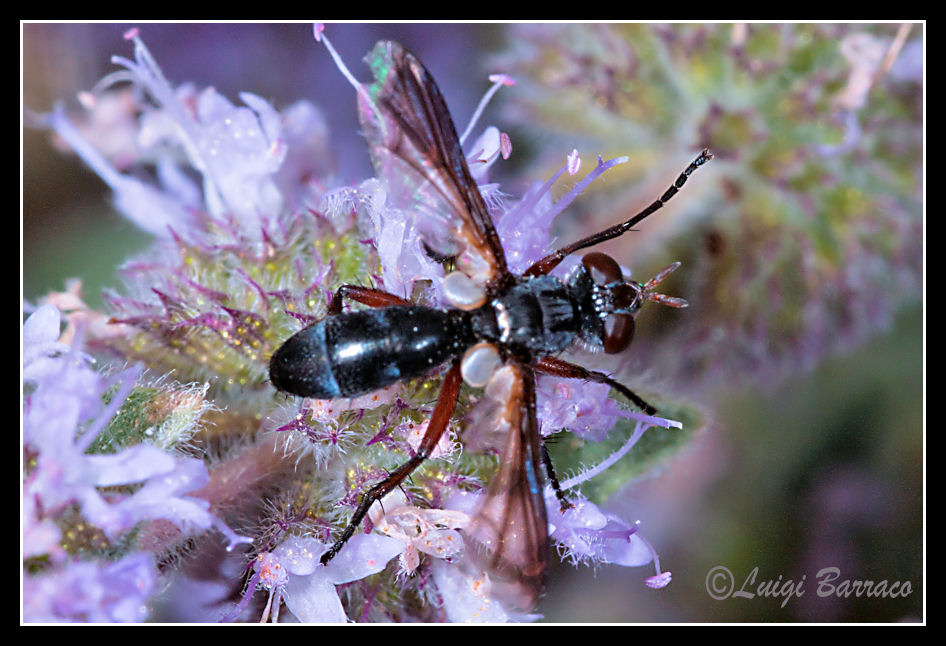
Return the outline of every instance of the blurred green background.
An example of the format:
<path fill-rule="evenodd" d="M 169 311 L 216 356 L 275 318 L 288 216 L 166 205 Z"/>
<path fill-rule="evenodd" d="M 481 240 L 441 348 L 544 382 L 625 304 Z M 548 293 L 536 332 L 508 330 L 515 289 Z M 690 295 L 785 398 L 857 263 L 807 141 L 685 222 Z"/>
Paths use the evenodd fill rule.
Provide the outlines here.
<path fill-rule="evenodd" d="M 750 25 L 744 35 L 731 25 L 643 25 L 635 32 L 607 26 L 444 24 L 328 25 L 333 42 L 357 77 L 368 79 L 360 59 L 380 37 L 398 40 L 417 53 L 436 78 L 461 129 L 487 86 L 486 73 L 510 71 L 520 83 L 501 92 L 480 125 L 495 124 L 512 134 L 515 154 L 499 172 L 504 191 L 519 196 L 527 181 L 545 180 L 573 147 L 580 147 L 590 165 L 596 152 L 631 155 L 628 175 L 616 175 L 563 216 L 561 235 L 568 238 L 616 221 L 614 203 L 644 206 L 663 190 L 707 139 L 719 158 L 693 178 L 660 225 L 607 248 L 625 265 L 651 267 L 681 258 L 693 271 L 665 291 L 693 300 L 687 325 L 653 329 L 666 318 L 654 314 L 632 350 L 662 388 L 703 408 L 708 422 L 693 444 L 660 471 L 619 491 L 606 506 L 629 520 L 641 519 L 643 535 L 660 551 L 662 567 L 674 572 L 673 584 L 657 592 L 643 587 L 644 569 L 556 566 L 548 595 L 540 610 L 550 622 L 892 622 L 925 620 L 925 478 L 924 317 L 922 279 L 922 204 L 923 86 L 900 67 L 890 73 L 891 86 L 877 82 L 859 113 L 861 137 L 832 157 L 809 152 L 824 131 L 824 146 L 843 146 L 850 131 L 838 119 L 778 121 L 780 96 L 837 96 L 844 90 L 844 57 L 837 53 L 843 38 L 862 31 L 882 43 L 894 42 L 900 25 Z M 305 97 L 326 111 L 341 181 L 357 181 L 371 173 L 350 90 L 305 24 L 141 24 L 142 36 L 171 82 L 214 86 L 233 101 L 244 89 L 270 99 L 278 109 Z M 771 215 L 780 226 L 798 215 L 784 204 L 814 202 L 813 210 L 855 208 L 822 201 L 819 186 L 854 186 L 872 216 L 908 223 L 889 237 L 870 238 L 850 262 L 842 245 L 834 263 L 809 276 L 807 266 L 772 270 L 776 293 L 785 293 L 785 275 L 819 284 L 857 261 L 880 276 L 908 276 L 892 297 L 868 281 L 847 300 L 832 301 L 827 312 L 855 303 L 819 328 L 818 320 L 785 329 L 770 321 L 763 334 L 798 337 L 750 370 L 725 358 L 727 345 L 738 349 L 748 325 L 701 297 L 716 289 L 744 307 L 753 302 L 752 278 L 726 279 L 776 266 L 771 242 L 787 235 L 778 228 L 756 235 L 755 216 Z M 148 244 L 148 237 L 110 210 L 108 190 L 74 156 L 54 149 L 47 132 L 23 129 L 22 271 L 24 300 L 32 302 L 72 277 L 82 278 L 87 303 L 99 307 L 101 288 L 116 285 L 115 266 Z M 60 99 L 75 108 L 75 95 L 112 70 L 110 55 L 132 55 L 122 35 L 128 24 L 23 24 L 23 103 L 43 112 Z M 729 568 L 738 590 L 757 567 L 753 590 L 766 581 L 805 580 L 802 598 L 711 598 L 706 577 L 717 565 Z M 816 572 L 837 566 L 843 578 L 911 582 L 907 598 L 818 597 Z M 807 351 L 803 363 L 789 360 L 806 339 L 821 335 L 839 344 Z M 793 239 L 818 238 L 819 217 L 791 227 Z M 837 321 L 869 314 L 878 320 L 851 334 Z M 831 116 L 829 101 L 815 98 L 804 107 Z M 923 43 L 924 25 L 913 25 L 904 43 Z M 745 63 L 747 80 L 730 78 Z M 732 92 L 712 98 L 722 82 Z M 879 301 L 882 312 L 860 306 Z"/>

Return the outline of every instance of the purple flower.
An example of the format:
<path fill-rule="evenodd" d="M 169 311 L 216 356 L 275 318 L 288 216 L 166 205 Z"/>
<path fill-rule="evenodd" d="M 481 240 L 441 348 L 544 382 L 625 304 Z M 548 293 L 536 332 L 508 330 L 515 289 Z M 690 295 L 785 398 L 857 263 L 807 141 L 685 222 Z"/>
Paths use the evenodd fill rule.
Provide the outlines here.
<path fill-rule="evenodd" d="M 237 107 L 210 87 L 198 93 L 187 85 L 175 91 L 164 77 L 156 62 L 135 32 L 129 35 L 135 45 L 135 61 L 114 56 L 112 61 L 126 68 L 132 79 L 143 87 L 155 100 L 159 107 L 143 117 L 139 138 L 145 147 L 169 146 L 179 149 L 203 177 L 203 194 L 211 216 L 216 219 L 234 218 L 242 225 L 238 228 L 251 233 L 261 229 L 260 215 L 280 212 L 282 198 L 274 183 L 274 176 L 285 159 L 286 147 L 281 137 L 281 123 L 279 115 L 266 101 L 251 93 L 241 93 L 241 98 L 247 107 Z"/>
<path fill-rule="evenodd" d="M 615 515 L 601 510 L 588 500 L 579 497 L 571 501 L 574 506 L 563 513 L 558 509 L 556 501 L 547 497 L 550 526 L 550 536 L 563 553 L 563 558 L 569 558 L 575 563 L 586 561 L 619 565 L 627 567 L 638 567 L 653 562 L 657 573 L 645 580 L 645 585 L 653 589 L 658 589 L 670 584 L 671 573 L 660 571 L 659 557 L 651 544 L 638 533 L 640 523 L 629 524 Z"/>
<path fill-rule="evenodd" d="M 654 554 L 647 543 L 637 535 L 639 524 L 630 525 L 615 515 L 602 511 L 595 505 L 586 499 L 579 497 L 571 500 L 574 506 L 563 513 L 557 509 L 555 503 L 549 504 L 550 522 L 552 526 L 551 537 L 565 552 L 565 556 L 576 562 L 587 560 L 633 567 L 645 565 L 654 559 Z"/>
<path fill-rule="evenodd" d="M 130 622 L 143 622 L 148 614 L 147 601 L 154 589 L 157 578 L 157 571 L 152 557 L 144 552 L 127 556 L 116 562 L 75 562 L 58 571 L 31 576 L 24 576 L 23 617 L 26 622 L 91 622 L 95 623 Z"/>
<path fill-rule="evenodd" d="M 622 407 L 614 400 L 609 397 L 610 389 L 608 385 L 571 379 L 567 380 L 542 375 L 537 381 L 537 417 L 540 421 L 544 433 L 549 434 L 564 429 L 575 433 L 585 439 L 593 441 L 603 441 L 619 419 L 633 417 L 635 413 Z"/>
<path fill-rule="evenodd" d="M 32 380 L 41 378 L 47 369 L 53 369 L 57 362 L 49 357 L 68 351 L 68 346 L 58 342 L 60 334 L 61 320 L 59 311 L 56 307 L 47 305 L 37 308 L 24 324 L 23 329 L 23 346 L 24 380 Z"/>
<path fill-rule="evenodd" d="M 350 539 L 345 548 L 325 566 L 320 563 L 318 558 L 330 547 L 314 539 L 291 536 L 269 553 L 261 554 L 254 564 L 254 574 L 239 610 L 252 595 L 258 584 L 272 590 L 269 606 L 276 612 L 281 598 L 299 621 L 310 623 L 344 623 L 348 620 L 335 586 L 358 580 L 381 571 L 401 550 L 402 544 L 398 540 L 377 534 L 358 534 Z M 226 619 L 235 618 L 237 612 L 233 611 Z"/>
<path fill-rule="evenodd" d="M 453 564 L 437 559 L 432 563 L 432 572 L 447 619 L 450 623 L 491 623 L 528 622 L 538 620 L 542 615 L 514 613 L 509 611 L 498 601 L 491 596 L 491 588 L 489 578 L 484 574 L 473 574 Z"/>
<path fill-rule="evenodd" d="M 125 68 L 104 78 L 93 93 L 83 93 L 83 102 L 92 116 L 111 105 L 110 96 L 102 100 L 98 93 L 120 81 L 131 81 L 153 99 L 153 104 L 138 100 L 137 109 L 142 111 L 134 147 L 142 162 L 147 161 L 156 166 L 158 183 L 151 184 L 119 171 L 104 139 L 108 133 L 83 126 L 81 132 L 59 106 L 43 118 L 113 191 L 117 209 L 141 228 L 160 238 L 170 238 L 172 230 L 188 239 L 201 240 L 217 229 L 239 233 L 251 242 L 259 242 L 264 231 L 278 229 L 277 218 L 287 210 L 313 207 L 322 188 L 311 183 L 326 171 L 327 131 L 321 113 L 307 102 L 298 102 L 281 114 L 262 98 L 247 91 L 239 94 L 244 106 L 236 105 L 210 87 L 200 90 L 188 84 L 173 88 L 134 29 L 125 36 L 135 44 L 134 60 L 115 55 L 113 62 Z M 200 184 L 195 184 L 184 169 L 188 166 L 199 174 Z M 121 168 L 131 164 L 123 157 Z"/>
<path fill-rule="evenodd" d="M 564 558 L 569 558 L 576 563 L 584 561 L 611 563 L 629 567 L 641 566 L 653 562 L 657 573 L 644 582 L 654 590 L 670 583 L 670 572 L 661 573 L 658 555 L 650 543 L 638 534 L 639 522 L 630 524 L 613 514 L 601 511 L 597 506 L 580 495 L 571 497 L 572 507 L 562 513 L 552 487 L 547 487 L 545 492 L 550 528 L 550 536 L 562 551 Z M 630 417 L 638 418 L 635 429 L 627 441 L 612 454 L 593 467 L 585 469 L 581 474 L 560 482 L 564 490 L 576 487 L 585 481 L 603 472 L 629 452 L 652 425 L 659 425 L 665 428 L 680 427 L 680 423 L 631 412 Z"/>
<path fill-rule="evenodd" d="M 401 571 L 406 574 L 412 574 L 420 564 L 420 552 L 438 558 L 447 559 L 460 553 L 463 548 L 462 536 L 458 530 L 469 524 L 469 516 L 463 512 L 446 509 L 423 509 L 410 504 L 402 491 L 396 488 L 382 500 L 374 504 L 369 511 L 369 516 L 376 530 L 403 543 L 400 558 Z"/>
<path fill-rule="evenodd" d="M 117 563 L 69 562 L 58 543 L 62 538 L 54 520 L 75 503 L 86 520 L 114 540 L 143 520 L 167 519 L 188 533 L 216 526 L 227 536 L 231 546 L 250 540 L 237 535 L 210 513 L 208 501 L 185 495 L 207 484 L 207 469 L 200 459 L 177 457 L 152 445 L 138 444 L 107 454 L 90 453 L 88 449 L 115 415 L 140 376 L 140 368 L 132 367 L 107 378 L 91 368 L 91 359 L 82 353 L 80 339 L 67 346 L 59 341 L 60 313 L 52 304 L 39 307 L 24 323 L 24 391 L 23 432 L 26 451 L 33 459 L 24 481 L 24 557 L 38 557 L 48 553 L 53 567 L 24 579 L 25 616 L 31 621 L 142 621 L 146 615 L 144 601 L 152 590 L 156 576 L 150 555 L 130 555 Z M 134 493 L 120 494 L 120 488 L 136 484 Z"/>
<path fill-rule="evenodd" d="M 226 534 L 231 545 L 249 540 L 235 535 L 209 512 L 209 502 L 184 495 L 205 485 L 209 478 L 205 465 L 198 459 L 177 457 L 159 448 L 145 444 L 134 445 L 111 454 L 91 454 L 86 451 L 121 406 L 140 375 L 142 369 L 133 367 L 107 379 L 90 368 L 90 359 L 81 354 L 77 347 L 64 347 L 54 339 L 59 327 L 59 312 L 54 306 L 39 307 L 24 325 L 24 382 L 31 389 L 24 402 L 24 439 L 28 448 L 36 452 L 35 467 L 27 477 L 23 487 L 26 495 L 37 497 L 45 510 L 53 510 L 76 502 L 88 520 L 113 539 L 142 520 L 162 518 L 174 522 L 182 531 L 201 530 L 216 526 Z M 105 495 L 102 489 L 132 484 L 143 484 L 135 493 L 125 496 Z M 107 404 L 102 401 L 110 393 Z"/>

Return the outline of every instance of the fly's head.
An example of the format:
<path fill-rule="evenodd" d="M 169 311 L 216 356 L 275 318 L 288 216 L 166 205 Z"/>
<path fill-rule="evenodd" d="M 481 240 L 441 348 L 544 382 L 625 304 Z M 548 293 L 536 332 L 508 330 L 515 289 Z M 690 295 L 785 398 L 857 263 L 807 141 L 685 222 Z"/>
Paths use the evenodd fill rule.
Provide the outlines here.
<path fill-rule="evenodd" d="M 593 252 L 583 256 L 579 271 L 584 273 L 583 281 L 588 285 L 584 308 L 588 310 L 582 335 L 583 339 L 610 354 L 619 353 L 628 347 L 633 339 L 635 328 L 635 318 L 645 302 L 652 301 L 674 308 L 686 307 L 688 303 L 683 299 L 662 294 L 654 291 L 658 284 L 681 264 L 676 262 L 664 269 L 645 283 L 629 280 L 624 276 L 618 263 L 608 255 L 598 252 Z"/>

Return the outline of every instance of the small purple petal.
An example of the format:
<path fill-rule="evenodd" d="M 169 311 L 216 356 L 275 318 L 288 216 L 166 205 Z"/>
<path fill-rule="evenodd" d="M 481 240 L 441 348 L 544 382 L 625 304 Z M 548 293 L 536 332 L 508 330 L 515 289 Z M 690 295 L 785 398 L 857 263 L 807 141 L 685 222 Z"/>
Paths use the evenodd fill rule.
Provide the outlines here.
<path fill-rule="evenodd" d="M 272 551 L 273 555 L 279 559 L 282 564 L 290 574 L 298 576 L 309 576 L 320 567 L 319 558 L 329 547 L 315 539 L 290 536 Z"/>
<path fill-rule="evenodd" d="M 433 576 L 448 620 L 453 623 L 505 623 L 511 621 L 535 621 L 542 615 L 510 615 L 499 602 L 492 598 L 487 577 L 483 575 L 477 577 L 463 570 L 458 564 L 446 562 L 437 558 L 432 565 Z"/>
<path fill-rule="evenodd" d="M 512 151 L 512 144 L 509 135 L 504 132 L 500 132 L 500 148 L 501 154 L 504 160 L 508 159 L 511 155 Z"/>
<path fill-rule="evenodd" d="M 43 345 L 54 342 L 58 339 L 60 334 L 61 316 L 59 310 L 53 305 L 41 305 L 27 318 L 23 326 L 23 340 L 24 346 Z"/>
<path fill-rule="evenodd" d="M 516 84 L 516 81 L 511 77 L 505 74 L 499 73 L 488 75 L 489 81 L 493 83 L 498 83 L 505 86 L 512 86 Z"/>
<path fill-rule="evenodd" d="M 341 584 L 360 579 L 383 570 L 391 559 L 399 555 L 402 549 L 402 542 L 390 537 L 375 533 L 373 534 L 358 534 L 350 539 L 343 550 L 330 561 L 325 567 L 327 577 L 335 584 Z"/>
<path fill-rule="evenodd" d="M 300 621 L 335 623 L 348 621 L 334 585 L 358 580 L 383 570 L 391 559 L 400 554 L 401 541 L 377 534 L 358 534 L 350 539 L 343 550 L 324 567 L 318 559 L 329 547 L 315 539 L 290 536 L 272 552 L 272 565 L 278 563 L 289 576 L 284 588 L 284 596 L 287 606 Z"/>
<path fill-rule="evenodd" d="M 670 584 L 672 576 L 671 572 L 667 571 L 660 574 L 652 576 L 646 579 L 645 582 L 647 586 L 653 589 L 660 589 Z"/>
<path fill-rule="evenodd" d="M 299 621 L 306 623 L 346 623 L 348 620 L 334 584 L 325 578 L 314 574 L 310 576 L 293 576 L 285 586 L 283 594 L 287 607 Z"/>

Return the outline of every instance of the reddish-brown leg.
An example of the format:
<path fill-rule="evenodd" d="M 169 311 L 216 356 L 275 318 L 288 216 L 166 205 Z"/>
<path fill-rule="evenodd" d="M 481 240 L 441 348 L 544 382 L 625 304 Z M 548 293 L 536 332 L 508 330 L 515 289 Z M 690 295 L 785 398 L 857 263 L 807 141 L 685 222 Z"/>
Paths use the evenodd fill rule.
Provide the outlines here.
<path fill-rule="evenodd" d="M 328 314 L 333 315 L 341 313 L 344 297 L 368 306 L 376 308 L 403 305 L 411 305 L 411 302 L 399 296 L 378 289 L 346 284 L 340 286 L 335 293 L 328 308 Z"/>
<path fill-rule="evenodd" d="M 414 456 L 392 472 L 383 480 L 364 493 L 349 523 L 338 540 L 319 558 L 323 565 L 327 563 L 340 551 L 345 543 L 350 539 L 373 504 L 402 483 L 423 461 L 427 459 L 446 429 L 455 409 L 461 383 L 460 365 L 457 361 L 446 374 L 436 405 L 426 432 Z"/>
<path fill-rule="evenodd" d="M 577 251 L 619 236 L 630 230 L 636 224 L 664 206 L 672 197 L 678 193 L 691 174 L 713 157 L 709 151 L 704 149 L 698 157 L 681 173 L 673 184 L 666 190 L 662 196 L 645 209 L 628 220 L 568 245 L 539 260 L 526 270 L 523 275 L 528 276 L 535 276 L 546 275 L 560 263 L 567 256 Z"/>
<path fill-rule="evenodd" d="M 559 377 L 579 379 L 606 384 L 617 390 L 644 412 L 650 415 L 654 415 L 658 412 L 655 407 L 649 404 L 635 393 L 625 386 L 614 380 L 605 373 L 589 370 L 583 367 L 552 357 L 540 357 L 535 364 L 535 369 L 539 372 Z"/>

